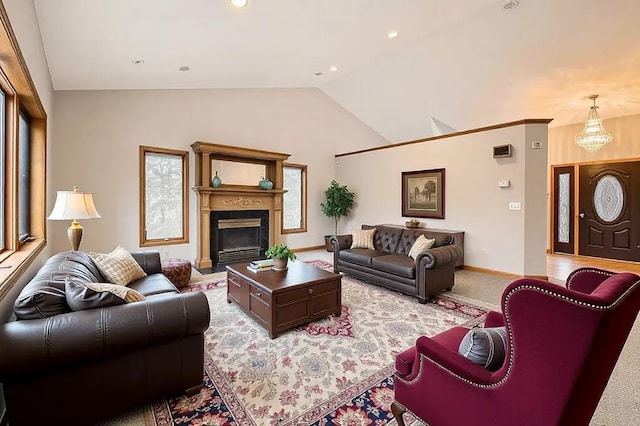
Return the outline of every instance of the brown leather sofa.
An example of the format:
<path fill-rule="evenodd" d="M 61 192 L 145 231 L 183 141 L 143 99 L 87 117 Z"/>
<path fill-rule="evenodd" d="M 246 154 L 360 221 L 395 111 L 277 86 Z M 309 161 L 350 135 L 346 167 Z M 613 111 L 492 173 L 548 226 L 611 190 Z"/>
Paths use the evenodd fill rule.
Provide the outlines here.
<path fill-rule="evenodd" d="M 203 382 L 204 331 L 208 328 L 210 317 L 207 297 L 201 292 L 181 294 L 161 272 L 159 252 L 131 253 L 148 275 L 128 285 L 145 296 L 145 301 L 72 312 L 64 300 L 65 281 L 67 277 L 86 282 L 106 282 L 89 255 L 83 252 L 64 252 L 52 256 L 29 283 L 23 288 L 15 303 L 16 320 L 0 325 L 0 381 L 3 385 L 8 418 L 10 426 L 45 424 L 91 424 L 167 396 L 198 392 Z M 26 299 L 36 306 L 35 313 L 27 309 Z"/>
<path fill-rule="evenodd" d="M 334 256 L 334 270 L 393 290 L 417 297 L 420 303 L 426 303 L 430 297 L 444 290 L 451 290 L 454 284 L 455 265 L 463 256 L 463 248 L 459 245 L 453 244 L 454 240 L 451 234 L 427 229 L 410 229 L 381 225 L 373 226 L 363 225 L 362 229 L 376 229 L 373 240 L 374 249 L 360 248 L 351 249 L 352 235 L 333 236 L 331 240 Z M 436 240 L 432 248 L 418 255 L 415 260 L 408 255 L 417 238 L 422 234 L 427 238 Z"/>

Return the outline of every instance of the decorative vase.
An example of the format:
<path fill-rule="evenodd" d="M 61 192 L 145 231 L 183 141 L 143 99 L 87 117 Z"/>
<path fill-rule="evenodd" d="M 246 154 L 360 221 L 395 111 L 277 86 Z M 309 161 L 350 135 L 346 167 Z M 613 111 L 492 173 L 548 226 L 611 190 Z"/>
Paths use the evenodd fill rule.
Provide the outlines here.
<path fill-rule="evenodd" d="M 216 170 L 214 178 L 212 180 L 212 186 L 215 188 L 219 188 L 221 184 L 221 180 L 218 176 L 218 172 Z"/>
<path fill-rule="evenodd" d="M 273 269 L 278 271 L 282 271 L 287 269 L 288 259 L 286 258 L 282 259 L 274 258 L 273 261 L 274 262 Z"/>
<path fill-rule="evenodd" d="M 269 190 L 273 188 L 273 182 L 268 179 L 267 179 L 264 177 L 263 176 L 259 183 L 260 188 L 264 190 Z"/>

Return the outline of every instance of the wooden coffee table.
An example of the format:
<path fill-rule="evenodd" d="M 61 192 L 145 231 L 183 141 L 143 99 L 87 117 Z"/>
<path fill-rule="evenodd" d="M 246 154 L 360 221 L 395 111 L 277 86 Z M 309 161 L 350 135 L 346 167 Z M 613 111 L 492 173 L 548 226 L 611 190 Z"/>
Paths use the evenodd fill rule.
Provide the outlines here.
<path fill-rule="evenodd" d="M 248 263 L 238 263 L 227 266 L 227 301 L 237 303 L 243 311 L 253 318 L 268 331 L 269 338 L 274 339 L 278 333 L 332 314 L 341 315 L 341 275 L 323 270 L 300 261 L 288 263 L 288 269 L 284 271 L 273 270 L 254 272 L 247 269 Z"/>

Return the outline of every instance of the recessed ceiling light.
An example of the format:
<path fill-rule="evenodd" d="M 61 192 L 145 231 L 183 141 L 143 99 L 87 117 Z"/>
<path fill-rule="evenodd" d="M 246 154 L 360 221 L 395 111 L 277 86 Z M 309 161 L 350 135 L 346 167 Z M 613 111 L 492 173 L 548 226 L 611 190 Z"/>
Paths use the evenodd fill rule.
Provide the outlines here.
<path fill-rule="evenodd" d="M 399 35 L 398 31 L 392 31 L 388 32 L 388 38 L 395 38 Z"/>
<path fill-rule="evenodd" d="M 313 75 L 318 76 L 320 76 L 324 74 L 321 72 L 317 72 Z"/>
<path fill-rule="evenodd" d="M 244 7 L 248 4 L 248 0 L 230 0 L 230 3 L 234 6 L 238 8 Z"/>
<path fill-rule="evenodd" d="M 190 67 L 186 66 L 182 66 L 178 69 L 181 71 L 185 72 L 190 70 Z"/>
<path fill-rule="evenodd" d="M 338 69 L 338 67 L 336 66 L 331 66 L 330 69 L 330 71 L 337 71 Z"/>
<path fill-rule="evenodd" d="M 136 59 L 132 60 L 132 62 L 134 65 L 140 65 L 144 64 L 144 60 L 140 59 Z"/>

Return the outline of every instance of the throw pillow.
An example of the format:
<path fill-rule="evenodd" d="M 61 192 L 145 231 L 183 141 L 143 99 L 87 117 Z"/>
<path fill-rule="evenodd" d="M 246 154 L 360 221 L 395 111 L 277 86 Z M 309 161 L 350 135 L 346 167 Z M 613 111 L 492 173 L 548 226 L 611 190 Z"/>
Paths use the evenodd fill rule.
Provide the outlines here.
<path fill-rule="evenodd" d="M 104 254 L 91 252 L 90 255 L 93 260 L 104 277 L 111 283 L 122 285 L 127 285 L 133 281 L 144 277 L 147 275 L 130 253 L 123 248 L 119 246 L 110 253 Z"/>
<path fill-rule="evenodd" d="M 415 260 L 419 254 L 431 248 L 434 244 L 436 240 L 434 239 L 427 239 L 422 233 L 416 240 L 413 245 L 409 252 L 409 256 Z"/>
<path fill-rule="evenodd" d="M 479 327 L 475 327 L 470 329 L 460 343 L 459 348 L 459 353 L 466 358 L 473 362 L 482 366 L 488 370 L 493 372 L 498 370 L 504 363 L 506 352 L 506 331 L 505 327 L 486 328 Z"/>
<path fill-rule="evenodd" d="M 85 283 L 76 281 L 69 278 L 65 284 L 65 295 L 67 303 L 72 311 L 77 311 L 104 307 L 146 300 L 145 297 L 134 289 L 120 285 L 104 283 Z"/>
<path fill-rule="evenodd" d="M 352 230 L 352 242 L 351 249 L 360 248 L 364 248 L 374 250 L 373 236 L 376 230 L 374 227 L 373 229 L 359 230 Z"/>

